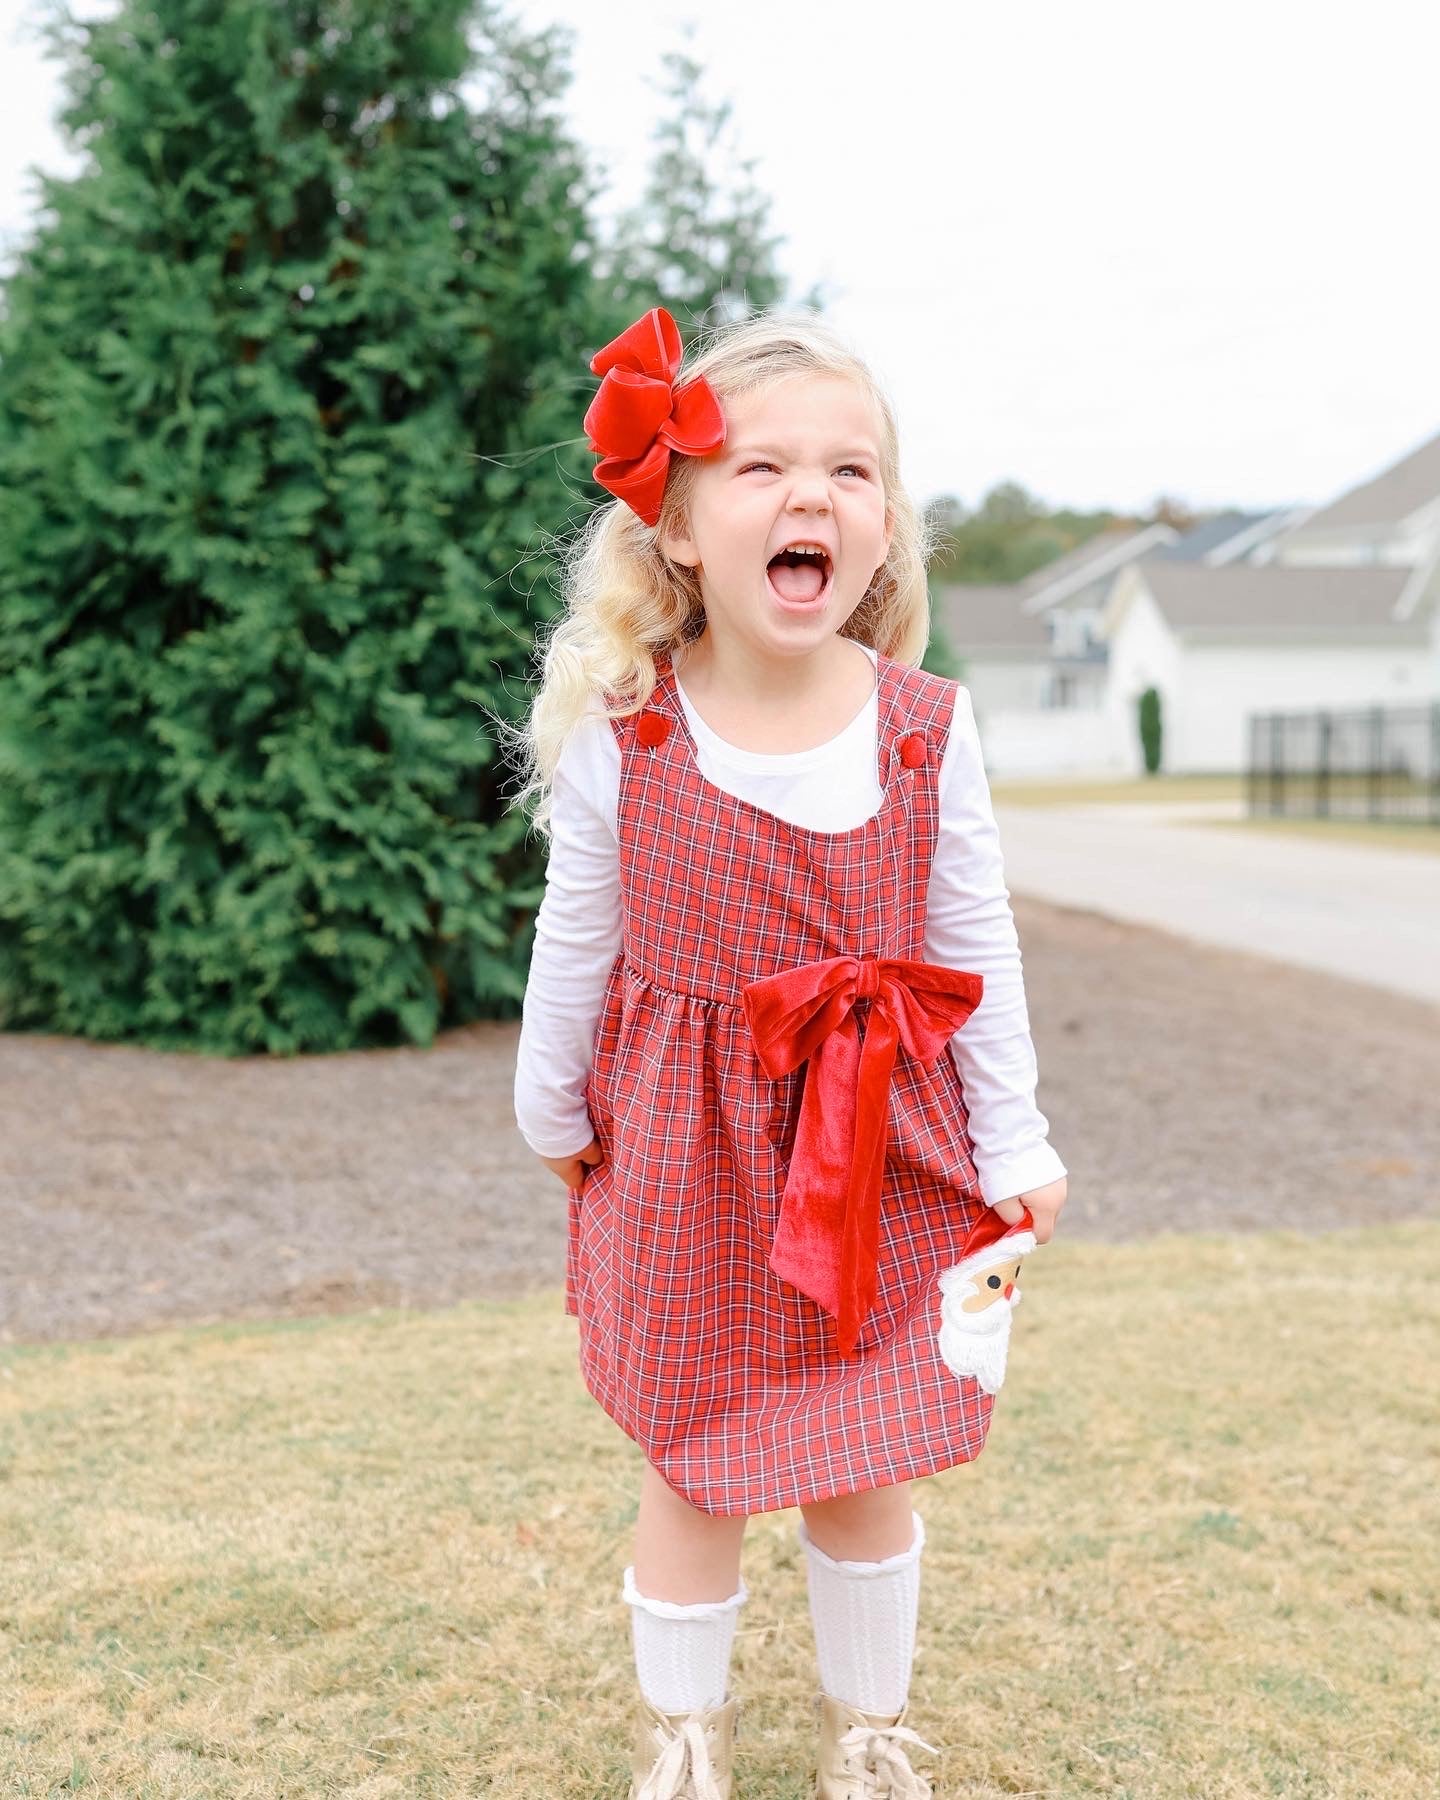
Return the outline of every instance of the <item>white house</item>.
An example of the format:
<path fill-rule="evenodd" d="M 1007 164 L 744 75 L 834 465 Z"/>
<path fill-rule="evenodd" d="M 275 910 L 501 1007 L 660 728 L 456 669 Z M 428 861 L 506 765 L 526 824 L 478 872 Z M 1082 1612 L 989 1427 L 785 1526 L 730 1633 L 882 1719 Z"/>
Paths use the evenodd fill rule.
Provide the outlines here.
<path fill-rule="evenodd" d="M 1166 525 L 1139 530 L 1126 527 L 1105 531 L 1014 585 L 952 584 L 938 589 L 933 608 L 962 664 L 962 678 L 970 692 L 988 768 L 997 773 L 1047 773 L 1109 768 L 1108 727 L 1100 709 L 1107 651 L 1098 633 L 1105 599 L 1117 572 L 1146 553 L 1174 540 L 1178 534 Z"/>
<path fill-rule="evenodd" d="M 991 775 L 1133 774 L 1144 767 L 1137 724 L 1139 695 L 1153 685 L 1161 697 L 1162 767 L 1175 772 L 1239 771 L 1245 764 L 1250 713 L 1440 701 L 1440 439 L 1440 435 L 1321 509 L 1293 508 L 1262 514 L 1222 513 L 1182 535 L 1165 526 L 1107 532 L 1017 585 L 994 587 L 954 585 L 937 589 L 934 610 L 962 661 Z"/>
<path fill-rule="evenodd" d="M 1432 562 L 1440 542 L 1440 437 L 1440 432 L 1375 477 L 1348 490 L 1337 499 L 1304 519 L 1253 560 L 1270 560 L 1296 567 L 1358 567 L 1379 565 L 1416 569 Z"/>
<path fill-rule="evenodd" d="M 1138 696 L 1152 684 L 1160 692 L 1163 729 L 1162 768 L 1180 772 L 1240 771 L 1245 768 L 1251 713 L 1410 704 L 1440 695 L 1440 617 L 1432 581 L 1428 610 L 1421 611 L 1414 601 L 1426 570 L 1235 565 L 1223 570 L 1159 562 L 1130 569 L 1115 585 L 1105 623 L 1109 654 L 1103 709 L 1112 745 L 1130 751 L 1130 772 L 1143 770 L 1136 720 Z"/>

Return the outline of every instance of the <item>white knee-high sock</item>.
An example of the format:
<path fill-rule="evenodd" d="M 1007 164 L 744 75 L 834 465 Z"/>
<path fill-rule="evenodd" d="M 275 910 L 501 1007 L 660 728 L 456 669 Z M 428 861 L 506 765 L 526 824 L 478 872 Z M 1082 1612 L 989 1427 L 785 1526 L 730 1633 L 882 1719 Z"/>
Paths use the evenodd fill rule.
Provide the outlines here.
<path fill-rule="evenodd" d="M 822 1688 L 830 1696 L 869 1713 L 894 1715 L 906 1706 L 913 1661 L 917 1622 L 921 1555 L 925 1539 L 923 1521 L 913 1510 L 914 1539 L 910 1549 L 878 1562 L 839 1561 L 830 1557 L 811 1541 L 802 1516 L 797 1532 L 806 1549 L 809 1597 Z"/>
<path fill-rule="evenodd" d="M 624 1570 L 623 1597 L 631 1608 L 632 1630 L 637 1676 L 642 1693 L 653 1706 L 668 1713 L 685 1713 L 723 1705 L 728 1697 L 729 1665 L 739 1610 L 749 1596 L 742 1577 L 736 1593 L 727 1600 L 686 1605 L 642 1596 L 635 1587 L 633 1565 Z"/>

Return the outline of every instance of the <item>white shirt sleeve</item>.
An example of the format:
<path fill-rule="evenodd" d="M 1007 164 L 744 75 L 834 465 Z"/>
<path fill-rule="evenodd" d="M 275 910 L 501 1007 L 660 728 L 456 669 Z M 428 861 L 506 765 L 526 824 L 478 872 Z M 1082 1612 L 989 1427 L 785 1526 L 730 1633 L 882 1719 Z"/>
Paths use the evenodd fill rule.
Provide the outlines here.
<path fill-rule="evenodd" d="M 1002 855 L 969 690 L 959 684 L 939 782 L 939 831 L 928 892 L 925 952 L 928 961 L 981 974 L 985 986 L 980 1004 L 950 1040 L 950 1050 L 962 1081 L 982 1192 L 989 1205 L 1018 1195 L 1068 1174 L 1047 1138 L 1048 1122 L 1036 1106 L 1037 1062 L 1029 1025 L 1019 944 L 1004 877 Z"/>
<path fill-rule="evenodd" d="M 539 1155 L 558 1159 L 579 1153 L 594 1137 L 585 1097 L 606 984 L 623 941 L 617 827 L 619 752 L 609 721 L 593 712 L 583 717 L 566 741 L 555 771 L 552 796 L 551 845 L 524 1000 L 514 1091 L 517 1124 L 528 1145 Z"/>

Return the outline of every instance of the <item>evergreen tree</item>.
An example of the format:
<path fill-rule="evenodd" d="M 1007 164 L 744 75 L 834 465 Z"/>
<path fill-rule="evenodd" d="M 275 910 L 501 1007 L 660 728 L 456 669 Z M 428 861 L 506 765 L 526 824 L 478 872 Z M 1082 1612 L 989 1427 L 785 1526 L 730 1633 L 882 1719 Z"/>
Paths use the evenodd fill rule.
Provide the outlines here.
<path fill-rule="evenodd" d="M 641 203 L 621 214 L 610 243 L 596 262 L 597 281 L 621 328 L 663 294 L 687 344 L 696 329 L 744 317 L 782 302 L 819 309 L 823 301 L 814 286 L 797 301 L 786 300 L 786 284 L 775 263 L 774 251 L 784 238 L 765 234 L 771 202 L 753 183 L 754 159 L 740 158 L 731 130 L 732 102 L 710 102 L 702 91 L 702 66 L 683 49 L 664 53 L 661 90 L 671 107 L 655 126 L 649 179 Z M 736 166 L 744 176 L 737 186 L 721 175 Z"/>
<path fill-rule="evenodd" d="M 1137 723 L 1141 742 L 1144 768 L 1147 775 L 1156 775 L 1160 770 L 1162 758 L 1162 700 L 1159 690 L 1151 685 L 1140 694 L 1137 704 Z"/>
<path fill-rule="evenodd" d="M 103 23 L 57 15 L 50 34 L 68 66 L 64 125 L 93 160 L 78 180 L 42 183 L 46 214 L 10 281 L 0 324 L 0 1025 L 224 1052 L 320 1050 L 430 1038 L 438 1025 L 518 1010 L 540 877 L 521 816 L 504 810 L 508 769 L 483 725 L 483 708 L 517 717 L 534 638 L 524 586 L 543 583 L 546 561 L 527 555 L 537 520 L 557 521 L 573 502 L 555 458 L 477 456 L 576 438 L 596 331 L 585 168 L 548 107 L 569 80 L 551 33 L 526 38 L 474 0 L 134 0 Z M 478 101 L 461 95 L 467 72 L 485 85 Z"/>

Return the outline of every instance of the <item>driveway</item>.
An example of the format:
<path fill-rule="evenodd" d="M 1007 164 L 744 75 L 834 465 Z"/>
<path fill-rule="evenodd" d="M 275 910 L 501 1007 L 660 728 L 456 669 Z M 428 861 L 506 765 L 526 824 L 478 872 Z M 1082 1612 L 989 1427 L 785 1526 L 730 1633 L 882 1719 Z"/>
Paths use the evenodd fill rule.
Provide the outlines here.
<path fill-rule="evenodd" d="M 1220 947 L 1237 949 L 1394 990 L 1411 998 L 1440 1003 L 1440 856 L 1285 838 L 1266 833 L 1205 828 L 1203 820 L 1243 816 L 1243 803 L 1089 804 L 1060 808 L 997 804 L 995 809 L 1011 892 L 1162 929 Z"/>
<path fill-rule="evenodd" d="M 549 1287 L 559 1307 L 567 1226 L 566 1190 L 527 1147 L 512 1118 L 518 1021 L 482 1021 L 440 1033 L 433 1047 L 229 1059 L 44 1035 L 0 1034 L 0 1379 L 8 1343 L 113 1335 L 184 1323 L 437 1306 Z M 1440 1213 L 1440 1031 L 1434 1006 L 1102 916 L 1016 896 L 1015 910 L 1040 1073 L 1038 1097 L 1070 1179 L 1061 1237 L 1118 1242 L 1167 1233 L 1334 1230 Z"/>

